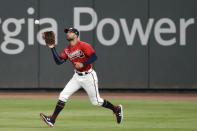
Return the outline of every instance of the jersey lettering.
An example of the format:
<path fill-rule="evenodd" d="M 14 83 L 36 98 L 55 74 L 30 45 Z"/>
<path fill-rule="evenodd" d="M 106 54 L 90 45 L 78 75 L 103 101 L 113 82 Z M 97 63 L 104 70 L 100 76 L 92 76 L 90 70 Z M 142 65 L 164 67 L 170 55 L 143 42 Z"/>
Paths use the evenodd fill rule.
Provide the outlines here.
<path fill-rule="evenodd" d="M 69 53 L 68 50 L 65 51 L 65 52 L 69 58 L 71 60 L 77 58 L 81 58 L 85 57 L 84 53 L 82 52 L 84 51 L 78 50 L 73 51 L 75 52 Z"/>

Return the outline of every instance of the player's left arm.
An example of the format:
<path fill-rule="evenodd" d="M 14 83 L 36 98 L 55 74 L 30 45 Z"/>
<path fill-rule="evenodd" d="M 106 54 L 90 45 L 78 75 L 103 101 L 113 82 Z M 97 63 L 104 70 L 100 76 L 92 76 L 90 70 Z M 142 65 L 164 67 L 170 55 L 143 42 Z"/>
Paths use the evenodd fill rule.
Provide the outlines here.
<path fill-rule="evenodd" d="M 85 66 L 86 66 L 93 63 L 94 62 L 98 59 L 96 53 L 92 53 L 92 54 L 87 60 L 82 63 L 84 67 Z"/>
<path fill-rule="evenodd" d="M 86 43 L 84 43 L 83 46 L 82 50 L 86 56 L 87 57 L 89 58 L 81 64 L 83 64 L 83 66 L 86 66 L 93 63 L 94 62 L 98 59 L 96 54 L 95 51 L 90 44 Z"/>
<path fill-rule="evenodd" d="M 84 53 L 88 58 L 87 60 L 82 63 L 77 62 L 75 63 L 77 68 L 83 68 L 83 67 L 93 63 L 94 62 L 98 59 L 98 58 L 94 50 L 91 46 L 90 44 L 86 43 L 85 43 L 82 48 L 82 50 Z"/>

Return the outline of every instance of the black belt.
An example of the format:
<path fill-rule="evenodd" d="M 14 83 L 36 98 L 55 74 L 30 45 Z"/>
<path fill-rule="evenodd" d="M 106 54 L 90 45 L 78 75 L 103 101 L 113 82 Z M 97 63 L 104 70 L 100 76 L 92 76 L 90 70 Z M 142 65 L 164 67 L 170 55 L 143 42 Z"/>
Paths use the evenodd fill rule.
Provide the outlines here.
<path fill-rule="evenodd" d="M 83 76 L 89 74 L 88 72 L 83 72 L 85 73 L 79 72 L 76 71 L 76 72 L 79 76 Z"/>

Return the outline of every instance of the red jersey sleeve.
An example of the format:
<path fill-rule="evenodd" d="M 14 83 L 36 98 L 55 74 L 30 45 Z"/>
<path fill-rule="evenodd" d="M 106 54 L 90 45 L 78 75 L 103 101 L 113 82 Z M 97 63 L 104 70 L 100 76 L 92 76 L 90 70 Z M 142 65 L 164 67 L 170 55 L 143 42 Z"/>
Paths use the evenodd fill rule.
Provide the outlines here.
<path fill-rule="evenodd" d="M 91 47 L 91 45 L 87 43 L 83 43 L 82 46 L 82 50 L 87 57 L 91 56 L 94 52 L 95 54 L 95 50 Z"/>
<path fill-rule="evenodd" d="M 61 52 L 60 57 L 65 59 L 66 61 L 68 58 L 68 57 L 65 51 L 67 49 L 64 49 L 62 53 Z"/>

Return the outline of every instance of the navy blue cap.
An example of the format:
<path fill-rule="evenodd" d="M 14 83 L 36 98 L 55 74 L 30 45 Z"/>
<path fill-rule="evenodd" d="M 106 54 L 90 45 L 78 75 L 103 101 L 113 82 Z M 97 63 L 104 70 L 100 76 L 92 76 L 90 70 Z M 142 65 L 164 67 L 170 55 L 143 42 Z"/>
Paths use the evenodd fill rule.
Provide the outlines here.
<path fill-rule="evenodd" d="M 79 31 L 75 28 L 72 27 L 70 28 L 67 29 L 67 28 L 63 31 L 66 33 L 70 30 L 76 34 L 78 37 L 79 35 Z"/>

